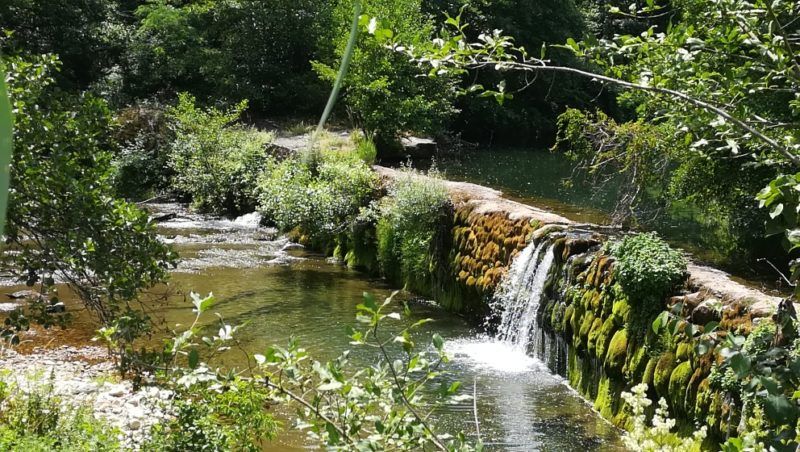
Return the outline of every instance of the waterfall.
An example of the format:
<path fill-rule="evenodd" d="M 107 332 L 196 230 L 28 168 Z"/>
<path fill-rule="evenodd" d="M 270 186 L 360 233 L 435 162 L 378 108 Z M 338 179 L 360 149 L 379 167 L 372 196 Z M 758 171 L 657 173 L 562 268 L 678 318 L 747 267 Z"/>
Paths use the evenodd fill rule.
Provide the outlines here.
<path fill-rule="evenodd" d="M 509 344 L 523 351 L 527 349 L 537 329 L 537 318 L 539 306 L 548 274 L 554 262 L 554 255 L 553 246 L 549 246 L 543 241 L 538 245 L 531 243 L 519 254 L 512 264 L 506 277 L 501 284 L 496 293 L 492 304 L 495 311 L 500 313 L 500 323 L 497 336 L 499 340 Z"/>

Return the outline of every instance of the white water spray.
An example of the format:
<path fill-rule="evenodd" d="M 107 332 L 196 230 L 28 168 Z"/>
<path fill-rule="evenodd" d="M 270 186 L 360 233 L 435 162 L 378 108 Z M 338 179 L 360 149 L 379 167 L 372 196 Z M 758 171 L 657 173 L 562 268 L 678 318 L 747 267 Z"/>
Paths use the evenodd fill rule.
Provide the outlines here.
<path fill-rule="evenodd" d="M 508 343 L 521 350 L 526 350 L 538 326 L 537 316 L 546 281 L 554 260 L 553 246 L 546 247 L 544 242 L 538 245 L 532 244 L 528 245 L 512 264 L 506 277 L 494 297 L 494 309 L 501 311 L 501 320 L 498 330 L 498 340 Z"/>

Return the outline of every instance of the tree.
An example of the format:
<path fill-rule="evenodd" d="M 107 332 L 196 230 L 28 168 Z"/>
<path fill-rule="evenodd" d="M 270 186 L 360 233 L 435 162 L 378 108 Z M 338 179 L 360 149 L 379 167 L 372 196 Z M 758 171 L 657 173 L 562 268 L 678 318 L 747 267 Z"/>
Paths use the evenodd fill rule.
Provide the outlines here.
<path fill-rule="evenodd" d="M 632 106 L 641 120 L 657 124 L 668 123 L 674 128 L 676 141 L 685 143 L 697 165 L 683 168 L 683 176 L 731 175 L 729 170 L 696 173 L 701 168 L 723 164 L 770 173 L 770 179 L 785 171 L 795 171 L 800 164 L 800 65 L 795 48 L 798 40 L 796 17 L 800 14 L 800 5 L 790 1 L 767 1 L 717 0 L 712 1 L 682 0 L 665 4 L 649 1 L 641 8 L 623 13 L 636 18 L 664 15 L 668 10 L 674 19 L 667 28 L 652 27 L 637 36 L 616 36 L 611 39 L 590 39 L 580 42 L 571 39 L 563 46 L 594 65 L 593 69 L 554 65 L 547 57 L 549 49 L 543 47 L 536 57 L 498 30 L 480 35 L 476 42 L 469 41 L 460 18 L 450 18 L 442 39 L 424 49 L 403 50 L 419 63 L 437 69 L 431 73 L 462 74 L 470 70 L 492 68 L 504 73 L 524 72 L 533 74 L 554 73 L 583 77 L 623 91 L 619 100 Z M 796 206 L 778 201 L 788 193 L 771 189 L 762 194 L 763 204 L 774 206 L 770 216 L 787 222 L 781 230 L 794 231 Z M 511 87 L 501 83 L 494 87 L 474 86 L 470 89 L 505 101 Z M 790 232 L 787 236 L 791 248 L 800 243 L 800 234 Z M 710 179 L 705 182 L 712 186 L 718 181 Z"/>
<path fill-rule="evenodd" d="M 15 153 L 12 166 L 6 241 L 8 245 L 2 257 L 3 270 L 12 274 L 30 286 L 37 285 L 44 298 L 36 302 L 57 302 L 54 284 L 65 282 L 78 294 L 85 305 L 105 324 L 124 316 L 141 320 L 147 316 L 136 303 L 140 291 L 164 280 L 175 261 L 175 254 L 159 240 L 146 214 L 135 206 L 114 198 L 112 194 L 109 138 L 110 116 L 105 102 L 91 95 L 67 95 L 54 86 L 53 74 L 59 67 L 58 59 L 51 55 L 33 56 L 4 56 L 2 61 L 10 71 L 7 78 L 16 122 L 14 132 Z M 146 329 L 147 323 L 141 321 L 136 326 Z"/>
<path fill-rule="evenodd" d="M 454 79 L 447 77 L 432 79 L 421 77 L 426 73 L 403 56 L 384 47 L 381 43 L 362 35 L 358 42 L 350 69 L 344 83 L 344 93 L 342 101 L 353 121 L 375 139 L 381 148 L 395 146 L 402 132 L 408 132 L 435 135 L 443 132 L 453 113 L 452 101 L 455 96 Z M 433 22 L 422 13 L 420 0 L 407 0 L 399 1 L 375 0 L 366 3 L 364 9 L 365 17 L 376 17 L 371 25 L 367 20 L 361 25 L 372 30 L 382 29 L 386 37 L 393 36 L 411 45 L 427 42 L 433 34 Z M 328 49 L 327 56 L 322 62 L 315 63 L 315 68 L 323 79 L 333 82 L 336 76 L 336 66 L 345 48 L 349 35 L 353 5 L 351 0 L 339 1 L 334 11 L 334 24 L 328 39 L 335 45 Z"/>

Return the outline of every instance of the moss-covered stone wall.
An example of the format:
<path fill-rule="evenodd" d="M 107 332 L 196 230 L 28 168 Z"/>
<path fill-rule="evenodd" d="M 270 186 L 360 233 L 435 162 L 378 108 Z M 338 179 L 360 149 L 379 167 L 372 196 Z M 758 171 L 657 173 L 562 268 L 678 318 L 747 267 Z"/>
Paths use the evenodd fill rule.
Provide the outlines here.
<path fill-rule="evenodd" d="M 447 271 L 443 273 L 436 285 L 440 289 L 435 295 L 437 302 L 449 309 L 472 313 L 484 313 L 488 301 L 505 275 L 514 258 L 527 244 L 527 240 L 540 223 L 528 218 L 513 218 L 506 212 L 500 211 L 485 213 L 475 211 L 474 205 L 463 204 L 455 208 L 452 228 L 449 232 L 452 246 L 447 254 Z"/>
<path fill-rule="evenodd" d="M 539 308 L 536 353 L 556 372 L 563 374 L 574 388 L 587 398 L 602 415 L 622 428 L 630 421 L 621 394 L 639 383 L 648 383 L 651 399 L 664 398 L 683 429 L 691 432 L 697 424 L 709 426 L 709 441 L 719 440 L 737 428 L 742 408 L 712 384 L 712 367 L 720 358 L 712 353 L 700 357 L 684 332 L 690 327 L 697 332 L 710 321 L 719 322 L 718 336 L 732 332 L 745 335 L 761 320 L 770 316 L 780 300 L 739 284 L 717 270 L 691 265 L 686 284 L 662 302 L 664 309 L 674 308 L 681 321 L 676 329 L 664 328 L 654 331 L 651 319 L 642 319 L 632 303 L 614 278 L 614 260 L 601 246 L 608 238 L 589 227 L 580 227 L 560 216 L 504 199 L 494 190 L 470 184 L 447 182 L 453 201 L 452 218 L 442 222 L 432 255 L 429 283 L 419 289 L 444 307 L 483 320 L 488 313 L 490 300 L 517 255 L 531 242 L 547 241 L 553 246 L 555 258 Z M 374 230 L 363 229 L 338 239 L 334 254 L 353 267 L 373 271 L 377 268 Z M 377 168 L 383 176 L 390 178 L 393 170 Z"/>

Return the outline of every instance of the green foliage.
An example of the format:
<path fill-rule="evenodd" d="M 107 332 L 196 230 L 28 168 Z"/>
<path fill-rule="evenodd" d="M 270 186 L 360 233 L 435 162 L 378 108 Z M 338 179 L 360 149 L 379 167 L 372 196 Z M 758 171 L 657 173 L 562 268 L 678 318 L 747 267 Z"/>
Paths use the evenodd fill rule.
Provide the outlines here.
<path fill-rule="evenodd" d="M 202 109 L 197 107 L 193 96 L 184 93 L 179 96 L 179 104 L 167 112 L 175 134 L 175 141 L 171 144 L 170 165 L 174 172 L 174 188 L 191 196 L 194 206 L 203 212 L 238 214 L 249 212 L 255 209 L 257 203 L 255 195 L 258 178 L 269 162 L 264 148 L 273 138 L 268 134 L 245 128 L 236 124 L 247 104 L 243 102 L 229 111 L 221 111 L 215 108 Z"/>
<path fill-rule="evenodd" d="M 377 149 L 373 140 L 367 136 L 359 136 L 355 139 L 356 149 L 356 153 L 360 159 L 368 165 L 371 165 L 375 163 L 377 156 Z"/>
<path fill-rule="evenodd" d="M 610 245 L 611 255 L 616 259 L 614 269 L 615 280 L 619 282 L 632 304 L 640 306 L 646 303 L 659 302 L 685 280 L 687 273 L 687 263 L 680 251 L 673 249 L 654 233 L 641 233 L 629 236 Z"/>
<path fill-rule="evenodd" d="M 271 348 L 263 355 L 255 355 L 259 374 L 281 399 L 298 406 L 299 423 L 309 429 L 311 437 L 329 450 L 426 450 L 457 451 L 482 450 L 481 443 L 475 448 L 467 442 L 462 432 L 452 437 L 438 434 L 428 417 L 442 404 L 467 398 L 458 394 L 460 382 L 445 384 L 433 395 L 426 397 L 426 391 L 431 394 L 431 386 L 444 379 L 440 366 L 449 360 L 444 350 L 444 340 L 437 334 L 432 335 L 430 353 L 421 353 L 411 334 L 430 320 L 417 321 L 394 336 L 384 336 L 385 323 L 402 320 L 400 312 L 391 312 L 394 294 L 380 304 L 369 294 L 364 294 L 364 301 L 358 307 L 358 320 L 363 329 L 348 328 L 354 346 L 371 347 L 378 351 L 380 361 L 366 368 L 351 369 L 347 351 L 337 359 L 326 363 L 311 360 L 305 351 L 293 339 L 287 348 Z M 396 343 L 403 349 L 396 352 L 389 346 Z"/>
<path fill-rule="evenodd" d="M 666 401 L 661 398 L 652 418 L 649 423 L 645 412 L 652 403 L 647 397 L 648 384 L 640 384 L 633 387 L 631 393 L 623 392 L 622 397 L 631 409 L 632 426 L 623 438 L 625 446 L 631 450 L 646 452 L 693 452 L 703 450 L 703 441 L 706 436 L 707 426 L 702 426 L 690 437 L 683 437 L 672 431 L 676 424 L 676 420 L 671 418 Z"/>
<path fill-rule="evenodd" d="M 379 209 L 379 218 L 377 227 L 378 257 L 383 273 L 395 282 L 405 284 L 409 289 L 424 293 L 430 292 L 430 278 L 435 257 L 434 243 L 439 226 L 447 216 L 451 205 L 449 194 L 435 169 L 427 174 L 421 173 L 406 166 L 393 181 L 389 189 L 389 196 L 383 199 Z"/>
<path fill-rule="evenodd" d="M 0 382 L 0 449 L 13 452 L 86 451 L 112 451 L 121 450 L 117 437 L 117 430 L 94 418 L 89 407 L 74 404 L 69 400 L 64 400 L 54 393 L 54 383 L 52 375 L 47 382 L 32 381 L 27 383 L 27 387 L 21 387 L 16 383 Z"/>
<path fill-rule="evenodd" d="M 229 450 L 234 451 L 261 451 L 267 441 L 273 439 L 277 431 L 277 425 L 267 410 L 269 402 L 269 392 L 259 384 L 240 380 L 235 380 L 222 384 L 196 384 L 182 390 L 171 407 L 175 415 L 167 423 L 157 424 L 152 431 L 150 440 L 145 444 L 144 449 L 162 452 Z"/>
<path fill-rule="evenodd" d="M 362 208 L 367 206 L 375 197 L 378 186 L 377 176 L 357 155 L 347 151 L 324 151 L 315 170 L 300 161 L 291 158 L 275 164 L 264 173 L 259 182 L 259 209 L 268 221 L 273 221 L 283 232 L 297 228 L 313 240 L 325 241 L 346 230 L 353 225 Z"/>
<path fill-rule="evenodd" d="M 8 189 L 10 182 L 9 171 L 13 150 L 13 117 L 5 79 L 6 75 L 6 71 L 4 65 L 0 61 L 0 235 L 2 235 L 5 229 L 6 216 L 8 204 Z"/>
<path fill-rule="evenodd" d="M 640 336 L 644 334 L 658 313 L 663 311 L 665 306 L 665 297 L 674 291 L 687 278 L 687 263 L 681 252 L 672 248 L 654 233 L 641 233 L 626 237 L 609 245 L 611 255 L 615 258 L 614 277 L 627 296 L 632 309 L 628 319 L 629 330 Z"/>
<path fill-rule="evenodd" d="M 325 88 L 315 77 L 309 62 L 318 57 L 320 40 L 330 27 L 333 2 L 322 0 L 271 0 L 268 7 L 258 0 L 208 1 L 175 2 L 163 0 L 140 2 L 135 11 L 135 28 L 123 59 L 130 70 L 126 75 L 126 90 L 136 97 L 148 97 L 157 93 L 192 92 L 203 104 L 223 100 L 233 105 L 244 99 L 250 99 L 254 110 L 261 113 L 315 113 L 324 106 Z"/>
<path fill-rule="evenodd" d="M 442 132 L 454 112 L 452 104 L 455 94 L 453 80 L 446 77 L 434 80 L 419 76 L 426 74 L 401 54 L 394 52 L 383 45 L 386 36 L 403 36 L 409 45 L 418 44 L 430 39 L 433 34 L 432 22 L 421 12 L 421 0 L 377 0 L 366 2 L 361 26 L 368 32 L 362 33 L 355 51 L 350 70 L 345 80 L 343 101 L 356 124 L 373 137 L 379 145 L 396 145 L 400 133 L 407 132 L 426 134 L 436 134 Z M 345 0 L 337 3 L 333 13 L 334 21 L 329 40 L 335 44 L 324 59 L 313 66 L 323 80 L 333 82 L 336 75 L 334 62 L 338 63 L 348 39 L 353 7 L 352 0 Z"/>
<path fill-rule="evenodd" d="M 39 285 L 39 291 L 52 302 L 57 301 L 50 290 L 57 279 L 66 281 L 88 308 L 106 322 L 122 315 L 142 315 L 132 303 L 140 291 L 164 280 L 175 259 L 174 253 L 159 240 L 146 214 L 134 206 L 113 197 L 109 124 L 109 113 L 105 102 L 91 95 L 69 96 L 54 87 L 52 75 L 59 65 L 55 56 L 6 56 L 2 59 L 11 70 L 8 80 L 16 121 L 14 133 L 15 153 L 12 165 L 6 242 L 18 252 L 3 255 L 3 267 L 30 286 Z"/>

